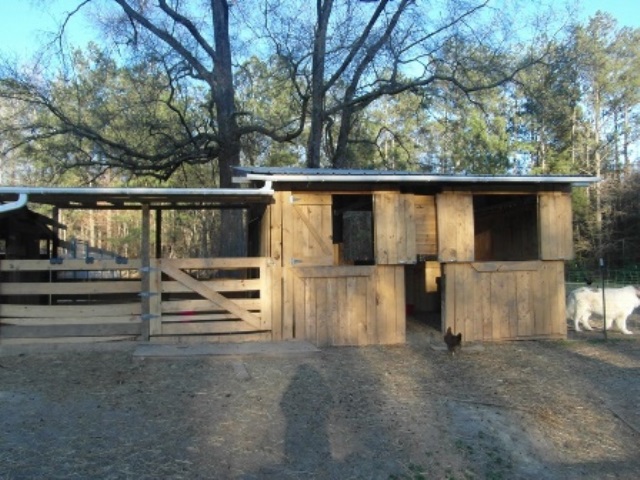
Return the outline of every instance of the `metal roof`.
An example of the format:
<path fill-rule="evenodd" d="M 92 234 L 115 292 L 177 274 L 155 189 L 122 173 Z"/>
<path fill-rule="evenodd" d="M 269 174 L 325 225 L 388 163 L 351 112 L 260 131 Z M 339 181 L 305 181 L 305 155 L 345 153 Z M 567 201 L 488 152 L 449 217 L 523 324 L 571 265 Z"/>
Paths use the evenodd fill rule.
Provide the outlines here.
<path fill-rule="evenodd" d="M 287 167 L 236 167 L 236 171 L 240 176 L 235 180 L 239 182 L 246 180 L 281 182 L 306 182 L 310 183 L 335 182 L 367 182 L 371 183 L 384 182 L 394 183 L 469 184 L 569 184 L 576 186 L 583 186 L 600 181 L 598 177 L 583 175 L 471 175 L 459 174 L 455 175 L 441 174 L 426 174 L 421 172 L 372 170 L 360 169 L 318 169 Z"/>
<path fill-rule="evenodd" d="M 254 204 L 264 204 L 273 202 L 272 182 L 337 183 L 397 183 L 418 185 L 423 184 L 557 184 L 584 186 L 600 181 L 598 177 L 582 175 L 459 175 L 427 174 L 420 172 L 369 170 L 361 169 L 316 169 L 289 167 L 236 167 L 237 176 L 234 180 L 239 183 L 250 181 L 264 181 L 262 188 L 234 188 L 228 189 L 206 188 L 122 188 L 66 187 L 36 187 L 0 186 L 0 213 L 20 208 L 28 202 L 56 206 L 60 208 L 94 208 L 135 209 L 145 204 L 153 208 L 246 208 Z"/>
<path fill-rule="evenodd" d="M 146 203 L 152 208 L 184 208 L 247 207 L 253 204 L 271 203 L 273 194 L 268 181 L 264 187 L 247 189 L 241 188 L 222 189 L 208 188 L 103 188 L 81 187 L 70 188 L 64 187 L 30 187 L 8 186 L 0 187 L 0 206 L 0 212 L 7 211 L 22 207 L 28 202 L 56 206 L 62 208 L 94 208 L 135 209 Z"/>

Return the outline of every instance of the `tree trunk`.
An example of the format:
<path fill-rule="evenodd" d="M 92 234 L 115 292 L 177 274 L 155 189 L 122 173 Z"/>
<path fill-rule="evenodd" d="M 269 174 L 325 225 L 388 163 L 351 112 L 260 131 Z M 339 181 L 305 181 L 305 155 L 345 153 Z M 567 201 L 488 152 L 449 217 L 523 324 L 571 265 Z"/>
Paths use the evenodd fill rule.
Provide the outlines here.
<path fill-rule="evenodd" d="M 220 153 L 218 158 L 219 166 L 219 184 L 221 188 L 232 188 L 233 167 L 240 165 L 240 142 L 235 109 L 235 93 L 233 83 L 231 48 L 229 37 L 229 6 L 227 0 L 211 0 L 213 19 L 215 47 L 216 53 L 211 88 L 215 100 Z M 246 255 L 246 246 L 247 242 L 244 226 L 242 211 L 238 210 L 223 210 L 221 214 L 220 236 L 219 237 L 220 255 L 224 257 L 238 257 Z"/>
<path fill-rule="evenodd" d="M 316 4 L 318 20 L 314 38 L 314 46 L 312 64 L 310 130 L 307 146 L 307 166 L 310 168 L 320 168 L 320 156 L 322 141 L 322 135 L 324 119 L 324 84 L 326 41 L 329 20 L 333 4 L 333 0 L 317 0 Z"/>

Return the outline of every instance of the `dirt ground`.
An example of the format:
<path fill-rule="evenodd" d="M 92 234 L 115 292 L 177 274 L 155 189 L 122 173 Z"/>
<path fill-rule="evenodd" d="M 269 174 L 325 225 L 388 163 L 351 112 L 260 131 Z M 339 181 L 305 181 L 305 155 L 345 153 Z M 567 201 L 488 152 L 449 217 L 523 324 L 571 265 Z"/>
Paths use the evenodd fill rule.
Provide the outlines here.
<path fill-rule="evenodd" d="M 606 343 L 601 332 L 569 334 L 569 341 L 537 341 L 465 346 L 458 357 L 448 356 L 440 333 L 417 321 L 409 324 L 407 345 L 395 347 L 329 348 L 310 354 L 222 356 L 142 359 L 133 356 L 135 345 L 127 344 L 17 354 L 0 348 L 0 479 L 309 479 L 640 479 L 640 319 L 634 315 L 629 323 L 633 337 L 611 332 Z"/>

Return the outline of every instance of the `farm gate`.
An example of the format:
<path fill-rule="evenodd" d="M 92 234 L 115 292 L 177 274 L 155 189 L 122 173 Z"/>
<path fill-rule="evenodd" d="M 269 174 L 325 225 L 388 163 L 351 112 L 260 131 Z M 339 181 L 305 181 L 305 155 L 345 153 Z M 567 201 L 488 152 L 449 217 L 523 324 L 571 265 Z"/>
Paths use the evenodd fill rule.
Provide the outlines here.
<path fill-rule="evenodd" d="M 139 260 L 118 258 L 110 260 L 96 259 L 0 260 L 0 344 L 106 341 L 146 339 L 153 341 L 230 341 L 240 339 L 271 339 L 270 297 L 266 294 L 269 278 L 266 258 L 181 259 L 152 259 L 147 267 Z"/>

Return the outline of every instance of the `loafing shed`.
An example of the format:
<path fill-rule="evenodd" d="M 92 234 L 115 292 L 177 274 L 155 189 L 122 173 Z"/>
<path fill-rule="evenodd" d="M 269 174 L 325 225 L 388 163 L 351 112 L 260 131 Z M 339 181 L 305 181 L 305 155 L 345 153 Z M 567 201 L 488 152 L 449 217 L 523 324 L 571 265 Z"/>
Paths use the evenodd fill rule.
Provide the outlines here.
<path fill-rule="evenodd" d="M 128 208 L 142 211 L 141 259 L 94 259 L 0 260 L 0 343 L 140 339 L 155 342 L 281 340 L 306 340 L 318 345 L 403 344 L 408 316 L 437 318 L 441 328 L 463 333 L 465 341 L 494 341 L 537 338 L 562 338 L 566 335 L 564 263 L 573 256 L 572 233 L 571 188 L 598 181 L 590 176 L 452 176 L 399 172 L 292 169 L 288 168 L 240 168 L 236 180 L 243 188 L 230 190 L 148 189 L 54 189 L 0 188 L 0 199 L 14 203 L 17 194 L 28 195 L 29 201 L 61 208 Z M 240 208 L 246 211 L 249 252 L 247 258 L 183 259 L 161 258 L 162 211 L 177 208 Z M 8 272 L 38 270 L 47 272 L 51 281 L 20 285 L 8 281 Z M 10 304 L 9 299 L 21 294 L 50 295 L 51 301 L 47 307 Z M 110 275 L 93 275 L 83 283 L 70 285 L 65 271 L 86 270 Z"/>

